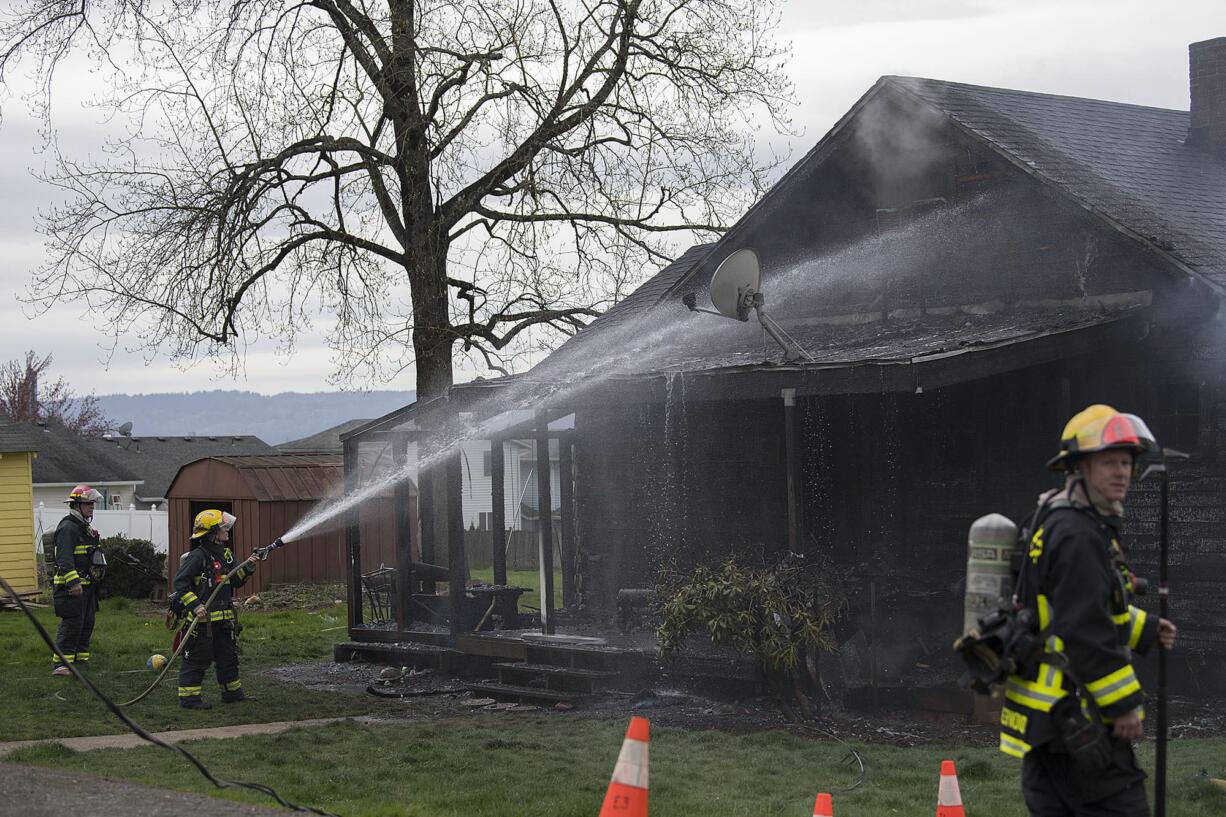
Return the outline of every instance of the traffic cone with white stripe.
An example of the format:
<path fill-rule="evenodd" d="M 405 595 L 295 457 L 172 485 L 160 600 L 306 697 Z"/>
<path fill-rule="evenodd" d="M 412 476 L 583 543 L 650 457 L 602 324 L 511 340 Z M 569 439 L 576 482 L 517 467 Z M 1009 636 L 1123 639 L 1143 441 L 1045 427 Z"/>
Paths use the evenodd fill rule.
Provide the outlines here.
<path fill-rule="evenodd" d="M 833 817 L 832 796 L 828 793 L 818 793 L 813 812 L 813 817 Z"/>
<path fill-rule="evenodd" d="M 936 817 L 965 817 L 965 813 L 962 803 L 954 762 L 950 760 L 943 760 L 941 766 Z"/>
<path fill-rule="evenodd" d="M 632 716 L 599 817 L 648 817 L 648 769 L 649 723 L 646 718 Z"/>

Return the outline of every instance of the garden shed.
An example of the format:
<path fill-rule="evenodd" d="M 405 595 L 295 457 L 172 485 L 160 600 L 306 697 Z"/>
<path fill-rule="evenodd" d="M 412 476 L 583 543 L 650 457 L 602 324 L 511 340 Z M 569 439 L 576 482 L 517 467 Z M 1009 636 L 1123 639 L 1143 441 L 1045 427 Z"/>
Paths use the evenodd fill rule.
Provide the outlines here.
<path fill-rule="evenodd" d="M 232 534 L 236 555 L 240 558 L 284 535 L 319 503 L 338 497 L 343 491 L 343 456 L 325 453 L 216 456 L 197 460 L 181 467 L 167 491 L 170 534 L 170 563 L 173 567 L 189 546 L 193 518 L 201 511 L 212 507 L 235 515 L 238 519 Z M 256 582 L 243 589 L 247 593 L 265 589 L 272 584 L 338 582 L 345 581 L 347 566 L 343 528 L 326 526 L 276 552 L 256 573 Z M 363 532 L 370 544 L 371 569 L 394 562 L 394 498 L 391 491 L 365 504 L 362 510 Z M 415 488 L 410 487 L 411 505 L 415 505 Z"/>
<path fill-rule="evenodd" d="M 38 591 L 38 584 L 34 536 L 31 469 L 38 445 L 16 425 L 0 414 L 0 573 L 18 593 L 32 593 Z"/>

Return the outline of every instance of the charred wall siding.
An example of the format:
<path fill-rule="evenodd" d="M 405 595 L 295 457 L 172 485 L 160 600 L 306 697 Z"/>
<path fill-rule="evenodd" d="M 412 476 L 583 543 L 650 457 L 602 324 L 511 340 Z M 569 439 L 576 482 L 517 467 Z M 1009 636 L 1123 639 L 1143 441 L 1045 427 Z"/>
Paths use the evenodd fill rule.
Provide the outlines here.
<path fill-rule="evenodd" d="M 581 533 L 579 561 L 583 605 L 598 611 L 611 611 L 618 588 L 654 586 L 661 565 L 672 560 L 683 565 L 760 550 L 786 547 L 786 513 L 781 426 L 782 404 L 744 401 L 729 403 L 686 402 L 679 394 L 669 405 L 619 406 L 587 410 L 576 416 L 576 457 L 582 478 L 577 495 L 578 526 Z"/>

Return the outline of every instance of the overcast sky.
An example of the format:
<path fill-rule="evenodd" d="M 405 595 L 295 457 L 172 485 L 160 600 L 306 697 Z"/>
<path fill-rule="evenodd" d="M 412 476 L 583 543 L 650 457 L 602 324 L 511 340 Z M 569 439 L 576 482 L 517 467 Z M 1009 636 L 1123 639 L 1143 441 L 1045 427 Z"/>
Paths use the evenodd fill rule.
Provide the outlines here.
<path fill-rule="evenodd" d="M 794 120 L 805 136 L 785 146 L 798 158 L 883 74 L 910 75 L 1187 110 L 1187 44 L 1226 34 L 1226 3 L 1221 0 L 1007 0 L 792 0 L 785 9 L 782 31 L 795 45 L 791 69 L 800 103 Z M 304 337 L 293 357 L 279 356 L 269 343 L 248 350 L 244 374 L 237 379 L 219 375 L 207 362 L 184 372 L 169 362 L 119 350 L 109 356 L 109 338 L 97 329 L 98 319 L 72 304 L 57 306 L 50 314 L 30 320 L 17 298 L 44 254 L 34 227 L 36 208 L 54 199 L 29 174 L 42 165 L 37 130 L 18 108 L 6 103 L 0 141 L 0 361 L 17 357 L 27 348 L 55 354 L 55 372 L 64 375 L 78 390 L 97 393 L 179 391 L 213 388 L 241 388 L 261 392 L 329 390 L 330 354 L 320 343 Z M 94 113 L 62 108 L 62 139 L 75 146 L 88 148 Z M 371 383 L 371 387 L 413 388 L 411 369 L 393 383 Z"/>

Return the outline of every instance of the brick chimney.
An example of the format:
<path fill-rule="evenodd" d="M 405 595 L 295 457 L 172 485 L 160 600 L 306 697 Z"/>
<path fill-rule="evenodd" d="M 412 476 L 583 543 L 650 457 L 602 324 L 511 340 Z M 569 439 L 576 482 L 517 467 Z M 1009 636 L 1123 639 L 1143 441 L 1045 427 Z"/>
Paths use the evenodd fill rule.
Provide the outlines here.
<path fill-rule="evenodd" d="M 1226 158 L 1226 36 L 1195 43 L 1189 45 L 1189 58 L 1191 117 L 1188 139 L 1188 143 L 1211 151 L 1222 158 Z"/>

